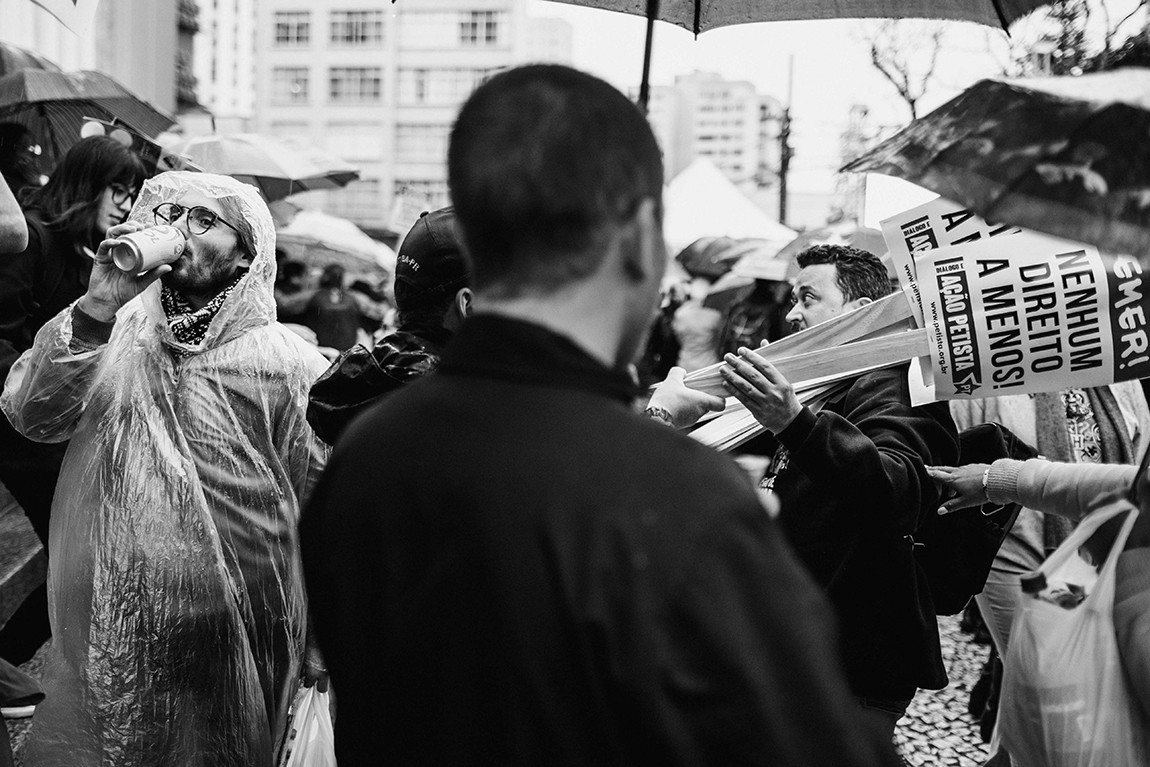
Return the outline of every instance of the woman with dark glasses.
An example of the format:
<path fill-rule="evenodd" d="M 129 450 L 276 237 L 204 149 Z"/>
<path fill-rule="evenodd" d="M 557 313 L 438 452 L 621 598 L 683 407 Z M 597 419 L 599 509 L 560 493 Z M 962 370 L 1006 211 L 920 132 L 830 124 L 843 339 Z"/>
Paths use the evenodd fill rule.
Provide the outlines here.
<path fill-rule="evenodd" d="M 0 255 L 0 382 L 19 356 L 32 346 L 35 335 L 44 323 L 85 293 L 92 266 L 91 255 L 110 227 L 125 220 L 147 173 L 138 157 L 114 140 L 104 137 L 89 137 L 77 142 L 58 164 L 45 186 L 24 188 L 22 199 L 29 240 L 24 252 Z M 25 439 L 12 428 L 7 419 L 0 418 L 0 479 L 23 508 L 46 549 L 48 544 L 49 515 L 58 473 L 67 444 L 41 444 Z M 28 660 L 49 636 L 46 589 L 42 586 L 29 597 L 0 633 L 0 657 L 17 664 Z"/>

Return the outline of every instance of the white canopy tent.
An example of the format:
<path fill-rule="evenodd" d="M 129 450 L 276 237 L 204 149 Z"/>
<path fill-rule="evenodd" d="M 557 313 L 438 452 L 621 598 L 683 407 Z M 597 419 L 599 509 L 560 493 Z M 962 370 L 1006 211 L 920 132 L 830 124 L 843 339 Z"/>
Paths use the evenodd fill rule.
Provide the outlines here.
<path fill-rule="evenodd" d="M 795 239 L 798 233 L 775 220 L 751 201 L 708 160 L 699 157 L 670 182 L 664 193 L 664 235 L 670 253 L 675 254 L 703 236 L 723 236 L 739 239 L 753 238 L 766 241 L 778 251 Z"/>

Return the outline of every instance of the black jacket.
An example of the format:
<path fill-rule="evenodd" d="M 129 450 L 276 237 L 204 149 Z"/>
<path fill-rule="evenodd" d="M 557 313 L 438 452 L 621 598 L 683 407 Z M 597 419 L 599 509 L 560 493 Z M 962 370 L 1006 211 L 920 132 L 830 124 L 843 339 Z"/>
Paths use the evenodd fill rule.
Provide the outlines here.
<path fill-rule="evenodd" d="M 853 380 L 848 390 L 815 414 L 806 408 L 777 438 L 787 449 L 788 462 L 773 484 L 782 505 L 780 520 L 789 540 L 817 582 L 826 589 L 839 619 L 847 674 L 852 689 L 858 696 L 899 700 L 912 698 L 917 688 L 938 689 L 948 683 L 941 657 L 935 612 L 923 572 L 914 559 L 912 538 L 921 515 L 937 513 L 939 494 L 924 465 L 955 465 L 958 457 L 957 432 L 945 402 L 911 408 L 906 366 L 872 372 Z"/>
<path fill-rule="evenodd" d="M 382 339 L 370 351 L 359 344 L 343 352 L 313 385 L 310 391 L 307 418 L 317 435 L 333 446 L 352 420 L 386 395 L 407 383 L 431 372 L 437 367 L 444 346 L 452 334 L 442 327 L 416 325 L 402 327 Z"/>
<path fill-rule="evenodd" d="M 388 763 L 537 765 L 706 764 L 833 765 L 896 764 L 890 744 L 862 729 L 835 658 L 831 612 L 762 508 L 745 474 L 730 460 L 632 411 L 628 378 L 605 368 L 569 341 L 534 325 L 482 315 L 467 320 L 436 372 L 390 395 L 349 427 L 302 517 L 301 544 L 315 630 L 340 698 L 336 742 L 341 767 Z"/>
<path fill-rule="evenodd" d="M 28 246 L 23 252 L 0 255 L 0 385 L 5 380 L 12 366 L 23 353 L 32 347 L 36 334 L 43 325 L 86 292 L 92 266 L 91 260 L 77 251 L 68 233 L 48 228 L 36 210 L 25 213 L 29 236 Z M 59 467 L 66 446 L 35 443 L 16 432 L 5 417 L 0 416 L 0 481 L 8 471 L 23 471 L 27 466 L 50 462 Z"/>
<path fill-rule="evenodd" d="M 86 292 L 92 266 L 91 260 L 76 251 L 67 233 L 47 228 L 36 211 L 30 211 L 25 215 L 29 232 L 29 246 L 22 252 L 0 256 L 0 380 L 4 379 L 17 358 L 32 346 L 37 331 L 49 320 Z"/>

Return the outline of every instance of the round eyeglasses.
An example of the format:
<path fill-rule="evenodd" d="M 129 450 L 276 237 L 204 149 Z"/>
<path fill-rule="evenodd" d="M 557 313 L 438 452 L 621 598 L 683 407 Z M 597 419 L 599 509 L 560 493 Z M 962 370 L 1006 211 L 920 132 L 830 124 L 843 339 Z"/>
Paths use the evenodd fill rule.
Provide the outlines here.
<path fill-rule="evenodd" d="M 135 191 L 131 189 L 118 184 L 113 184 L 109 187 L 111 191 L 111 198 L 114 205 L 120 206 L 132 200 L 135 196 Z"/>
<path fill-rule="evenodd" d="M 239 230 L 210 209 L 202 206 L 195 206 L 188 208 L 178 204 L 169 202 L 160 204 L 153 209 L 153 213 L 156 223 L 173 225 L 187 213 L 187 222 L 189 232 L 196 235 L 202 235 L 215 226 L 217 222 L 222 223 L 235 231 L 239 234 Z"/>

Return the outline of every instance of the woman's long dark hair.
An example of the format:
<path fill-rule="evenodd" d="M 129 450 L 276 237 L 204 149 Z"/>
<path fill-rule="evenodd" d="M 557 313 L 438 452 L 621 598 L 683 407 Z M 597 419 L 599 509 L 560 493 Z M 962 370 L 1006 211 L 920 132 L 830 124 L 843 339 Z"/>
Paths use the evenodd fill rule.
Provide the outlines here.
<path fill-rule="evenodd" d="M 103 136 L 93 136 L 81 140 L 72 146 L 61 161 L 52 172 L 48 182 L 43 187 L 26 190 L 22 200 L 25 210 L 38 210 L 49 228 L 66 232 L 77 246 L 87 246 L 94 251 L 106 233 L 97 230 L 97 214 L 104 190 L 115 183 L 131 190 L 138 190 L 147 176 L 144 165 L 134 153 L 113 139 Z"/>

